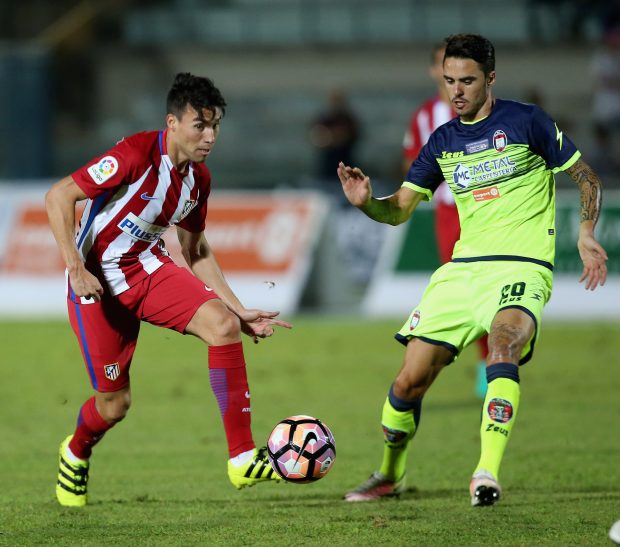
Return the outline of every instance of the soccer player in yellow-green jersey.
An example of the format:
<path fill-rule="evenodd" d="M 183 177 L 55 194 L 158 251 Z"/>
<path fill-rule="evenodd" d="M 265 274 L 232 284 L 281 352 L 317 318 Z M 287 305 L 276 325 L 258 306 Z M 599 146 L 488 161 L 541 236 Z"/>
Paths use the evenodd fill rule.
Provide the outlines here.
<path fill-rule="evenodd" d="M 442 75 L 457 117 L 436 130 L 413 163 L 399 191 L 382 199 L 373 197 L 370 180 L 360 169 L 341 164 L 338 173 L 344 192 L 350 203 L 378 222 L 396 225 L 408 220 L 421 200 L 429 200 L 440 183 L 445 179 L 454 195 L 461 223 L 461 237 L 455 246 L 452 261 L 440 267 L 433 275 L 424 294 L 395 338 L 406 346 L 404 363 L 390 389 L 383 407 L 384 455 L 381 467 L 356 489 L 344 495 L 347 501 L 368 501 L 399 494 L 404 488 L 408 444 L 419 428 L 422 398 L 441 370 L 458 356 L 462 349 L 485 333 L 489 333 L 489 353 L 486 366 L 488 389 L 482 411 L 480 458 L 470 482 L 471 505 L 491 505 L 500 499 L 499 467 L 519 409 L 519 366 L 531 359 L 538 334 L 542 310 L 551 295 L 555 242 L 555 200 L 554 173 L 565 170 L 577 183 L 581 197 L 581 222 L 577 246 L 584 266 L 581 280 L 590 291 L 605 283 L 607 254 L 593 235 L 601 205 L 601 183 L 570 140 L 543 110 L 534 105 L 496 99 L 491 91 L 496 77 L 494 46 L 480 35 L 461 34 L 447 38 Z"/>

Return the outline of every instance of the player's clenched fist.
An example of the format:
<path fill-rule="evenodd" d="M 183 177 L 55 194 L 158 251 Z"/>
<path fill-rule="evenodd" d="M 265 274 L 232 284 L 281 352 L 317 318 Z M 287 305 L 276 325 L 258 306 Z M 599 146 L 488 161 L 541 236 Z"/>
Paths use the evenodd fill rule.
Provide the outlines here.
<path fill-rule="evenodd" d="M 100 281 L 83 267 L 68 268 L 69 276 L 69 281 L 73 291 L 77 297 L 91 298 L 96 301 L 100 301 L 104 291 Z"/>

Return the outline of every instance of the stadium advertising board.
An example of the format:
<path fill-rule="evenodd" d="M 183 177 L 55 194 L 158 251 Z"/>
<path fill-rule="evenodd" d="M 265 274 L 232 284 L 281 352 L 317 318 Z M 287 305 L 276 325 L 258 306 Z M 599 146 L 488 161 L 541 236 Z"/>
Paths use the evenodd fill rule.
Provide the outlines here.
<path fill-rule="evenodd" d="M 260 192 L 216 192 L 210 200 L 206 232 L 208 240 L 229 282 L 245 306 L 279 311 L 288 315 L 297 309 L 313 260 L 313 255 L 327 216 L 328 205 L 325 199 L 318 193 Z M 44 195 L 48 186 L 30 186 L 24 187 L 0 186 L 0 314 L 14 316 L 57 315 L 65 313 L 64 268 L 47 221 L 44 205 Z M 170 228 L 164 236 L 166 247 L 177 263 L 184 264 L 174 228 Z"/>
<path fill-rule="evenodd" d="M 553 294 L 544 311 L 545 317 L 580 320 L 587 316 L 614 319 L 620 318 L 620 209 L 620 194 L 610 191 L 605 194 L 603 211 L 596 230 L 597 237 L 608 253 L 609 277 L 605 286 L 594 291 L 586 291 L 578 282 L 582 269 L 582 264 L 576 247 L 579 225 L 578 196 L 576 192 L 569 191 L 558 194 L 556 214 L 556 256 Z M 362 307 L 366 315 L 408 315 L 419 301 L 432 273 L 439 265 L 435 243 L 432 207 L 423 203 L 408 223 L 387 229 L 385 242 Z"/>

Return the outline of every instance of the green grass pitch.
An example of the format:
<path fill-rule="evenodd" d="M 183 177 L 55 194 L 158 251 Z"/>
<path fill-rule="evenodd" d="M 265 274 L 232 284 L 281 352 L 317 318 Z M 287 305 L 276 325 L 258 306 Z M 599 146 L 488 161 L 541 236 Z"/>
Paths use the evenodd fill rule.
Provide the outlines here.
<path fill-rule="evenodd" d="M 54 500 L 57 444 L 72 430 L 78 409 L 91 390 L 69 322 L 0 322 L 0 545 L 468 545 L 607 545 L 607 531 L 620 514 L 620 324 L 604 323 L 544 324 L 534 360 L 521 370 L 521 408 L 502 468 L 503 501 L 494 507 L 470 508 L 468 481 L 478 457 L 478 428 L 481 403 L 472 395 L 476 349 L 468 348 L 459 360 L 442 373 L 424 402 L 421 427 L 409 454 L 408 491 L 399 499 L 370 504 L 344 504 L 340 496 L 363 480 L 378 466 L 382 451 L 380 412 L 389 385 L 402 362 L 403 348 L 391 338 L 401 319 L 376 321 L 298 317 L 293 332 L 279 330 L 273 338 L 255 345 L 245 342 L 253 409 L 253 428 L 257 443 L 263 443 L 275 423 L 288 415 L 302 413 L 317 416 L 330 426 L 337 441 L 337 460 L 326 478 L 311 485 L 267 484 L 237 492 L 227 481 L 225 440 L 216 403 L 209 386 L 206 348 L 197 340 L 145 325 L 132 368 L 133 406 L 126 420 L 108 434 L 91 459 L 90 504 L 83 510 L 60 508 Z"/>

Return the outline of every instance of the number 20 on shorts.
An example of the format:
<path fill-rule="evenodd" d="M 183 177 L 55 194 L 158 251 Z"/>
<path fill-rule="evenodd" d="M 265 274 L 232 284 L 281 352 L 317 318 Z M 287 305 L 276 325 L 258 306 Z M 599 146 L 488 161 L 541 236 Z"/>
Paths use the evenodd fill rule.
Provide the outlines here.
<path fill-rule="evenodd" d="M 502 288 L 500 301 L 499 302 L 500 305 L 510 302 L 520 301 L 522 297 L 525 293 L 526 284 L 523 282 L 517 282 L 511 285 L 506 285 Z"/>

